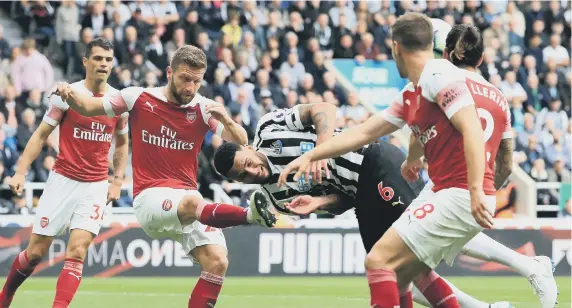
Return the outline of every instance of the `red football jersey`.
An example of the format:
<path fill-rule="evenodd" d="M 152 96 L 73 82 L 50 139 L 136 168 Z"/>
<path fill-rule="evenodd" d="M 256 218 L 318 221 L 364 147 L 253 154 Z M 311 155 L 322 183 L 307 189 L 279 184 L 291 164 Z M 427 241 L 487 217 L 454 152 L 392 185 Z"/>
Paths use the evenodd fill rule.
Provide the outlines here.
<path fill-rule="evenodd" d="M 429 177 L 434 183 L 433 191 L 454 187 L 468 189 L 467 168 L 464 154 L 463 137 L 451 123 L 450 118 L 463 107 L 477 104 L 478 113 L 484 123 L 486 150 L 489 154 L 482 153 L 494 161 L 501 138 L 509 135 L 504 133 L 510 130 L 510 120 L 505 99 L 501 92 L 482 78 L 477 78 L 469 72 L 458 68 L 447 60 L 435 59 L 427 63 L 421 76 L 417 88 L 411 82 L 403 89 L 401 94 L 398 98 L 383 114 L 388 121 L 400 127 L 408 124 L 417 138 L 421 141 L 424 147 L 425 156 L 429 165 Z M 494 162 L 488 161 L 486 165 L 483 186 L 484 194 L 491 195 L 495 194 L 494 181 Z M 495 122 L 503 126 L 504 130 L 494 130 Z M 478 91 L 484 92 L 485 87 L 488 95 L 480 95 Z"/>
<path fill-rule="evenodd" d="M 123 90 L 117 95 L 103 101 L 106 112 L 111 117 L 129 111 L 131 120 L 132 152 L 132 164 L 134 176 L 134 192 L 135 196 L 145 189 L 153 187 L 164 187 L 188 189 L 197 189 L 198 156 L 206 133 L 210 130 L 219 135 L 222 134 L 224 126 L 208 114 L 205 110 L 206 104 L 215 102 L 202 96 L 197 93 L 191 102 L 185 105 L 179 106 L 169 102 L 162 92 L 163 88 L 149 88 L 131 87 Z"/>
<path fill-rule="evenodd" d="M 95 182 L 107 180 L 108 176 L 108 156 L 114 132 L 118 134 L 124 134 L 128 133 L 127 113 L 110 118 L 106 116 L 88 117 L 83 116 L 69 108 L 68 104 L 63 102 L 59 96 L 54 95 L 50 97 L 49 108 L 44 116 L 43 121 L 52 126 L 60 125 L 59 140 L 59 150 L 53 170 L 61 175 L 80 182 Z M 84 86 L 84 80 L 71 84 L 72 88 L 81 92 L 93 94 Z M 94 96 L 106 98 L 116 94 L 119 91 L 108 85 L 106 93 L 99 93 Z"/>

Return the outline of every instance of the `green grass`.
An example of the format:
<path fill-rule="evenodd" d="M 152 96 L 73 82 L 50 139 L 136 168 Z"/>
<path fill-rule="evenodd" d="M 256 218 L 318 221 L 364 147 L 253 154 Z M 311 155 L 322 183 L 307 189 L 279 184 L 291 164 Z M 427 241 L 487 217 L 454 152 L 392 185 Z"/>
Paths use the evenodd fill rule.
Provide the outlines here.
<path fill-rule="evenodd" d="M 309 278 L 305 277 L 271 278 L 264 277 L 254 278 L 232 278 L 227 278 L 216 308 L 289 308 L 293 307 L 302 308 L 329 307 L 328 308 L 368 307 L 369 293 L 364 277 Z M 85 278 L 77 295 L 72 303 L 71 308 L 129 307 L 142 308 L 180 308 L 187 307 L 188 297 L 196 281 L 195 277 L 183 278 L 165 278 L 146 277 L 142 278 L 117 278 L 105 279 Z M 451 281 L 459 288 L 481 300 L 489 302 L 510 301 L 518 308 L 539 308 L 540 304 L 529 287 L 526 279 L 517 277 L 465 277 L 459 278 L 451 277 Z M 16 295 L 12 308 L 50 307 L 53 300 L 56 278 L 42 278 L 34 277 L 25 283 Z M 559 307 L 571 307 L 571 278 L 559 277 L 557 281 L 560 287 Z"/>

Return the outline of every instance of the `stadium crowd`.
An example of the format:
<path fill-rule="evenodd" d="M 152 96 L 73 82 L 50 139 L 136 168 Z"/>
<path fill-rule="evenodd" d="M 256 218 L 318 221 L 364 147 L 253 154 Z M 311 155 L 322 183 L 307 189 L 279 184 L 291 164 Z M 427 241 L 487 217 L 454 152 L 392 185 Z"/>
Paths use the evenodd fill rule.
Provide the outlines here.
<path fill-rule="evenodd" d="M 570 37 L 571 9 L 567 1 L 417 1 L 243 1 L 69 1 L 22 1 L 2 5 L 6 12 L 20 27 L 25 38 L 19 47 L 6 40 L 0 33 L 0 183 L 7 182 L 22 151 L 44 114 L 50 89 L 54 83 L 54 67 L 61 68 L 65 79 L 73 83 L 84 76 L 82 60 L 86 44 L 99 35 L 114 42 L 115 66 L 108 83 L 119 89 L 131 86 L 157 87 L 166 82 L 165 69 L 174 51 L 183 44 L 192 44 L 204 50 L 208 59 L 208 68 L 200 93 L 226 105 L 235 121 L 242 124 L 252 139 L 259 117 L 273 109 L 324 101 L 339 106 L 338 127 L 350 127 L 364 121 L 371 115 L 355 93 L 346 91 L 323 63 L 332 58 L 384 61 L 392 59 L 390 26 L 406 11 L 418 11 L 452 24 L 459 23 L 474 24 L 481 29 L 486 49 L 480 70 L 483 76 L 503 91 L 510 103 L 516 145 L 515 160 L 537 182 L 570 182 L 572 135 L 571 106 Z M 212 158 L 214 151 L 222 141 L 214 135 L 205 140 L 200 158 L 199 181 L 202 195 L 213 198 L 209 183 L 228 183 L 213 169 Z M 57 136 L 52 136 L 26 176 L 30 182 L 45 182 L 54 162 L 58 146 Z M 23 199 L 3 190 L 0 194 L 0 213 L 25 213 L 29 211 Z M 539 190 L 538 204 L 558 204 L 558 190 Z M 132 199 L 127 193 L 115 206 L 131 206 Z M 397 139 L 388 140 L 404 149 Z"/>

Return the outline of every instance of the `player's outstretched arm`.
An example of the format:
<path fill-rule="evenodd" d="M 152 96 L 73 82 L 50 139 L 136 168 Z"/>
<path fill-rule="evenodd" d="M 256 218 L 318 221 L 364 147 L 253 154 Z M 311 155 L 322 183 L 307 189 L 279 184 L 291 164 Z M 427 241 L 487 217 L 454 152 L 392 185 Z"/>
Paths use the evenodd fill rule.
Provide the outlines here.
<path fill-rule="evenodd" d="M 70 85 L 66 83 L 59 83 L 56 85 L 56 89 L 53 94 L 61 96 L 62 100 L 68 104 L 71 109 L 87 117 L 105 115 L 107 114 L 104 107 L 103 100 L 100 98 L 93 97 L 85 93 L 80 92 L 70 87 Z"/>
<path fill-rule="evenodd" d="M 514 146 L 513 139 L 503 139 L 500 143 L 499 148 L 495 160 L 495 176 L 494 180 L 495 184 L 495 189 L 499 190 L 506 181 L 512 172 Z"/>
<path fill-rule="evenodd" d="M 36 130 L 32 135 L 26 146 L 22 155 L 21 155 L 16 167 L 15 174 L 9 184 L 11 188 L 15 193 L 20 194 L 22 193 L 26 173 L 33 161 L 37 158 L 48 138 L 53 131 L 55 127 L 50 125 L 43 121 L 42 121 Z"/>
<path fill-rule="evenodd" d="M 384 116 L 380 114 L 376 114 L 365 122 L 350 129 L 346 130 L 334 137 L 319 145 L 312 150 L 304 154 L 288 164 L 281 173 L 277 183 L 279 188 L 286 183 L 286 178 L 290 173 L 295 172 L 294 180 L 298 180 L 303 173 L 305 173 L 306 180 L 309 180 L 310 168 L 311 162 L 329 158 L 334 158 L 357 149 L 371 143 L 384 136 L 396 131 L 399 127 L 387 121 Z"/>
<path fill-rule="evenodd" d="M 291 212 L 298 215 L 308 215 L 317 211 L 320 210 L 326 211 L 332 214 L 337 215 L 343 214 L 344 212 L 353 207 L 351 203 L 344 199 L 343 195 L 331 194 L 330 195 L 313 197 L 308 195 L 302 195 L 298 196 L 288 204 L 285 207 Z"/>
<path fill-rule="evenodd" d="M 409 150 L 408 148 L 407 159 L 409 161 L 413 161 L 421 159 L 424 155 L 424 150 L 423 146 L 418 138 L 415 137 L 414 134 L 411 134 L 410 137 Z"/>

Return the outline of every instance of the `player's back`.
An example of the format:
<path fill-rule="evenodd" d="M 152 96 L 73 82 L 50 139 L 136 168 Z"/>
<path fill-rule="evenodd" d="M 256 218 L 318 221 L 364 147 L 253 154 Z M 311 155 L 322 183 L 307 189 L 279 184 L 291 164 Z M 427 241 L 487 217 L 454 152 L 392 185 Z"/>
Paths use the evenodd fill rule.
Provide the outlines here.
<path fill-rule="evenodd" d="M 106 180 L 108 176 L 108 156 L 115 129 L 119 130 L 126 134 L 127 126 L 127 113 L 111 118 L 105 116 L 89 117 L 83 116 L 73 110 L 58 96 L 53 95 L 50 100 L 50 105 L 43 121 L 52 126 L 60 125 L 59 138 L 59 150 L 53 170 L 58 173 L 74 180 L 82 182 L 94 182 Z M 79 91 L 98 97 L 110 97 L 117 94 L 118 90 L 108 85 L 106 93 L 95 94 L 86 88 L 84 80 L 72 83 L 71 87 Z"/>
<path fill-rule="evenodd" d="M 506 98 L 501 91 L 478 74 L 467 70 L 462 70 L 465 72 L 466 82 L 474 101 L 483 127 L 485 142 L 486 158 L 492 172 L 492 177 L 494 180 L 494 165 L 499 146 L 502 139 L 512 138 L 511 122 L 510 115 L 510 109 Z M 488 172 L 486 176 L 491 176 Z"/>

